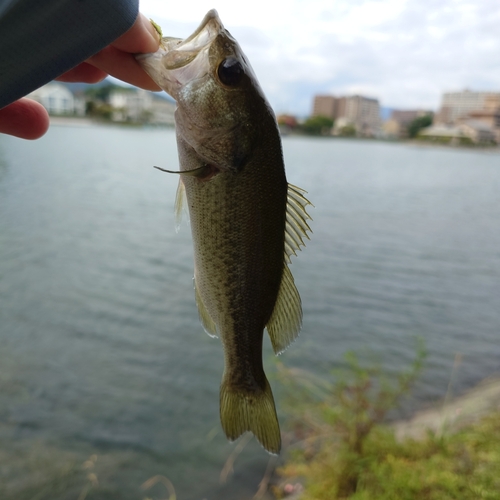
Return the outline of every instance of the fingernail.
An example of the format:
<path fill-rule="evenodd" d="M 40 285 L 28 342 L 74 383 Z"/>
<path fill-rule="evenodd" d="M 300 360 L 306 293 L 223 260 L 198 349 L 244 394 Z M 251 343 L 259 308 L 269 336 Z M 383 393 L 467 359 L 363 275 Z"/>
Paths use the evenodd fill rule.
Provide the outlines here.
<path fill-rule="evenodd" d="M 141 20 L 143 25 L 147 30 L 151 36 L 152 40 L 154 43 L 154 49 L 151 51 L 154 51 L 158 49 L 160 41 L 161 41 L 161 35 L 149 19 L 148 19 L 141 13 L 140 12 Z"/>

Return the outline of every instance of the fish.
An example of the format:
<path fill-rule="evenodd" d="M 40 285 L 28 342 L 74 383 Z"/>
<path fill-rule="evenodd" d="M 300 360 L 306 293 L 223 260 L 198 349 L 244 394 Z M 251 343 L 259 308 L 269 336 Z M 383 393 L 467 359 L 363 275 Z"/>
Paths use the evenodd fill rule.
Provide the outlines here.
<path fill-rule="evenodd" d="M 226 436 L 231 442 L 249 430 L 270 454 L 280 454 L 281 434 L 272 390 L 264 371 L 262 356 L 264 328 L 268 332 L 274 352 L 279 355 L 297 338 L 302 324 L 302 304 L 289 265 L 292 256 L 303 246 L 311 231 L 308 220 L 306 191 L 287 183 L 280 136 L 275 115 L 265 96 L 247 59 L 235 38 L 225 29 L 216 11 L 211 9 L 191 36 L 185 39 L 163 37 L 158 52 L 136 56 L 138 62 L 154 81 L 176 101 L 175 124 L 180 171 L 169 171 L 180 175 L 175 204 L 176 216 L 180 216 L 183 204 L 187 202 L 194 249 L 194 278 L 195 298 L 202 326 L 209 335 L 221 337 L 224 353 L 224 368 L 220 389 L 220 422 Z"/>

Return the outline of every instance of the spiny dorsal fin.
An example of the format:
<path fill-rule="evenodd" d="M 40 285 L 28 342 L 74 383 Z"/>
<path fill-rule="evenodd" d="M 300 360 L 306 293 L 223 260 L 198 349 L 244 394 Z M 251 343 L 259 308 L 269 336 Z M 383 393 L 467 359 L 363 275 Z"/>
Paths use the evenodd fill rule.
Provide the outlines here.
<path fill-rule="evenodd" d="M 176 232 L 179 231 L 182 220 L 182 216 L 186 200 L 185 187 L 181 177 L 179 181 L 176 194 L 174 214 L 175 214 L 175 224 Z"/>
<path fill-rule="evenodd" d="M 294 282 L 293 275 L 285 262 L 278 297 L 270 319 L 266 326 L 275 354 L 281 354 L 297 337 L 301 328 L 302 322 L 302 309 L 300 296 Z"/>
<path fill-rule="evenodd" d="M 217 327 L 215 323 L 208 312 L 198 291 L 196 284 L 196 280 L 194 279 L 195 296 L 196 302 L 198 308 L 199 316 L 200 320 L 205 331 L 209 336 L 217 338 L 218 334 Z"/>
<path fill-rule="evenodd" d="M 311 218 L 307 212 L 306 207 L 311 204 L 304 195 L 307 192 L 291 184 L 288 184 L 286 217 L 285 238 L 285 262 L 290 262 L 291 254 L 296 255 L 296 251 L 299 251 L 301 246 L 305 246 L 304 238 L 310 239 L 307 231 L 312 232 L 307 222 Z"/>

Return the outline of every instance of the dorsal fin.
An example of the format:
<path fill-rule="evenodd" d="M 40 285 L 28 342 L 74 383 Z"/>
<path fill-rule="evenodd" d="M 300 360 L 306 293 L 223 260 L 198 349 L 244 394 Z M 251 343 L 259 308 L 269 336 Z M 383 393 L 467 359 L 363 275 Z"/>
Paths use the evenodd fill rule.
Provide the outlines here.
<path fill-rule="evenodd" d="M 270 337 L 274 352 L 279 355 L 295 340 L 299 333 L 302 322 L 302 310 L 300 296 L 295 285 L 293 277 L 288 265 L 291 255 L 296 255 L 296 251 L 300 250 L 300 247 L 305 245 L 304 238 L 310 239 L 306 231 L 312 231 L 306 221 L 311 218 L 306 211 L 306 207 L 311 204 L 304 195 L 305 191 L 295 186 L 288 184 L 285 236 L 284 267 L 278 296 L 270 320 L 266 326 Z"/>

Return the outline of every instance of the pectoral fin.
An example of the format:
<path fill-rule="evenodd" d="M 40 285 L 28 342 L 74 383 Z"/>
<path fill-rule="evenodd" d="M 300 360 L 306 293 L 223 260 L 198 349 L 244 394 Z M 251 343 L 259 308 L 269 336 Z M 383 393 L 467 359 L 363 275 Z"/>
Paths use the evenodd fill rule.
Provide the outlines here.
<path fill-rule="evenodd" d="M 217 338 L 218 336 L 217 326 L 211 317 L 203 301 L 196 285 L 196 280 L 194 280 L 195 286 L 195 293 L 196 303 L 198 308 L 199 316 L 200 320 L 205 331 L 209 336 Z"/>
<path fill-rule="evenodd" d="M 182 216 L 186 201 L 185 187 L 181 177 L 179 180 L 176 195 L 174 212 L 175 214 L 175 224 L 176 232 L 179 231 L 182 220 Z"/>

